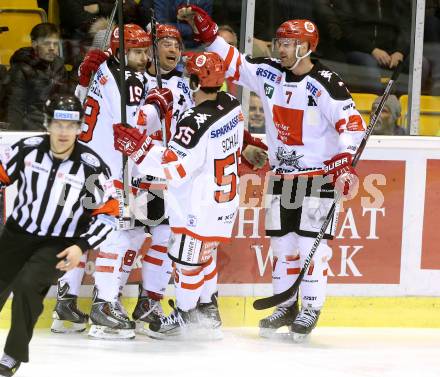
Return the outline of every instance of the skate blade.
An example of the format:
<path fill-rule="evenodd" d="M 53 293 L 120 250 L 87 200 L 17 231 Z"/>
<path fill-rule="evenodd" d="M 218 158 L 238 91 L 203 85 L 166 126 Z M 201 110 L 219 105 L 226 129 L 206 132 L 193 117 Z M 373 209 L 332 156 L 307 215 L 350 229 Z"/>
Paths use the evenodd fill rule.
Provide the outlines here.
<path fill-rule="evenodd" d="M 277 340 L 287 341 L 291 341 L 292 335 L 291 337 L 291 333 L 287 332 L 277 332 L 278 329 L 260 328 L 259 331 L 259 336 L 266 339 Z"/>
<path fill-rule="evenodd" d="M 135 331 L 132 329 L 113 329 L 106 326 L 92 325 L 88 333 L 89 337 L 97 339 L 112 340 L 114 339 L 119 340 L 129 340 L 135 338 Z"/>
<path fill-rule="evenodd" d="M 153 337 L 155 333 L 149 329 L 149 323 L 141 321 L 136 321 L 136 326 L 135 333 L 139 335 L 148 336 Z"/>
<path fill-rule="evenodd" d="M 290 333 L 291 338 L 294 343 L 299 344 L 304 344 L 309 342 L 310 338 L 310 334 L 304 334 L 294 333 Z"/>
<path fill-rule="evenodd" d="M 213 341 L 222 340 L 224 336 L 222 331 L 220 328 L 214 329 L 210 329 L 195 327 L 190 327 L 179 331 L 180 332 L 172 332 L 164 333 L 156 332 L 149 330 L 147 334 L 150 338 L 161 340 L 166 340 L 193 341 Z"/>
<path fill-rule="evenodd" d="M 80 333 L 85 331 L 88 324 L 84 323 L 74 323 L 69 321 L 65 321 L 57 319 L 54 319 L 51 326 L 51 331 L 54 333 Z"/>

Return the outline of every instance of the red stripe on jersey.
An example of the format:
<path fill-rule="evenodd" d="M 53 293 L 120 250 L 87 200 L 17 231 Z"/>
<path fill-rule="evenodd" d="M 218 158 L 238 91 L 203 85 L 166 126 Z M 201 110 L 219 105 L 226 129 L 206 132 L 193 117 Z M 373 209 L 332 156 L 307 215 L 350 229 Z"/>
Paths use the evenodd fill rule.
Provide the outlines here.
<path fill-rule="evenodd" d="M 96 216 L 100 214 L 106 214 L 112 216 L 118 216 L 119 214 L 119 204 L 118 200 L 114 199 L 110 199 L 100 207 L 92 211 L 92 216 Z"/>
<path fill-rule="evenodd" d="M 107 259 L 116 260 L 118 258 L 118 254 L 105 252 L 101 251 L 100 251 L 97 256 L 97 258 L 103 258 Z"/>
<path fill-rule="evenodd" d="M 189 270 L 187 269 L 181 269 L 181 273 L 186 276 L 196 276 L 200 274 L 203 269 L 203 267 L 199 267 L 199 268 Z"/>
<path fill-rule="evenodd" d="M 164 190 L 167 188 L 166 184 L 160 183 L 145 183 L 143 182 L 139 184 L 139 189 L 142 190 Z"/>
<path fill-rule="evenodd" d="M 233 77 L 234 82 L 235 81 L 238 81 L 240 77 L 240 73 L 239 71 L 241 64 L 241 55 L 239 55 L 237 60 L 235 73 Z"/>
<path fill-rule="evenodd" d="M 95 271 L 95 272 L 112 273 L 114 272 L 114 267 L 112 266 L 96 266 Z"/>
<path fill-rule="evenodd" d="M 166 167 L 164 167 L 164 172 L 166 179 L 171 180 L 172 180 L 172 177 L 168 168 Z"/>
<path fill-rule="evenodd" d="M 85 262 L 80 262 L 77 267 L 78 268 L 85 268 Z"/>
<path fill-rule="evenodd" d="M 184 289 L 191 290 L 195 290 L 201 287 L 204 283 L 204 278 L 198 282 L 193 284 L 189 283 L 182 282 L 181 284 L 181 288 Z"/>
<path fill-rule="evenodd" d="M 150 249 L 163 253 L 167 253 L 167 247 L 165 246 L 156 245 L 152 245 L 150 248 Z"/>
<path fill-rule="evenodd" d="M 176 166 L 176 169 L 180 177 L 183 178 L 186 176 L 186 172 L 184 168 L 181 164 L 180 164 Z"/>
<path fill-rule="evenodd" d="M 171 227 L 171 230 L 176 234 L 185 234 L 202 241 L 212 241 L 225 242 L 230 240 L 230 237 L 212 236 L 202 236 L 195 233 L 183 227 Z"/>
<path fill-rule="evenodd" d="M 296 261 L 300 260 L 300 256 L 299 255 L 293 256 L 288 255 L 288 256 L 285 257 L 286 261 L 290 262 L 295 261 Z"/>
<path fill-rule="evenodd" d="M 234 47 L 230 46 L 225 60 L 225 64 L 227 68 L 228 69 L 231 63 L 232 59 L 234 55 Z"/>
<path fill-rule="evenodd" d="M 287 275 L 298 275 L 300 273 L 301 269 L 299 268 L 288 268 L 287 271 Z"/>
<path fill-rule="evenodd" d="M 217 267 L 215 267 L 213 271 L 210 273 L 206 275 L 205 274 L 204 280 L 206 281 L 210 280 L 216 276 L 218 271 L 217 272 Z"/>
<path fill-rule="evenodd" d="M 144 263 L 145 262 L 159 266 L 161 266 L 163 265 L 163 261 L 157 258 L 152 257 L 148 255 L 145 255 L 143 259 Z"/>
<path fill-rule="evenodd" d="M 328 274 L 328 269 L 324 269 L 326 270 L 323 270 L 323 276 L 327 276 Z"/>

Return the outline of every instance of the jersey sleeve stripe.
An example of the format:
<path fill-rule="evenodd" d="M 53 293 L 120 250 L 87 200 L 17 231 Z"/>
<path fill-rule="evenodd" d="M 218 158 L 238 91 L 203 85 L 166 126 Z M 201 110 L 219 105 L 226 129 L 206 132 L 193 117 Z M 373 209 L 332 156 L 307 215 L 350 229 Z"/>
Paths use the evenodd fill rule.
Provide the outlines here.
<path fill-rule="evenodd" d="M 225 64 L 228 69 L 232 61 L 234 54 L 235 49 L 231 46 L 229 49 L 229 50 L 225 59 Z"/>
<path fill-rule="evenodd" d="M 110 199 L 100 207 L 92 211 L 92 216 L 96 216 L 99 214 L 105 214 L 113 216 L 118 216 L 119 214 L 119 204 L 118 200 L 114 199 Z"/>
<path fill-rule="evenodd" d="M 230 240 L 230 237 L 212 236 L 202 236 L 195 233 L 183 227 L 171 227 L 171 229 L 174 233 L 179 234 L 185 234 L 192 237 L 202 241 L 211 241 L 226 242 Z"/>
<path fill-rule="evenodd" d="M 242 63 L 241 62 L 241 55 L 239 55 L 237 60 L 236 62 L 235 75 L 234 73 L 233 79 L 234 81 L 238 81 L 240 77 L 240 72 L 239 70 Z"/>
<path fill-rule="evenodd" d="M 3 166 L 3 165 L 0 164 L 0 183 L 4 185 L 9 185 L 10 181 L 10 179 L 8 175 Z"/>

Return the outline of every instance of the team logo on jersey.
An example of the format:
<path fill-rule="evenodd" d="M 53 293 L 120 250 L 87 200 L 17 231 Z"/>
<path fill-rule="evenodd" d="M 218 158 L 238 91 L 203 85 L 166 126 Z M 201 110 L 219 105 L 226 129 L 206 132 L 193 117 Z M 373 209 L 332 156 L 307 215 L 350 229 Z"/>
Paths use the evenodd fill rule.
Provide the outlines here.
<path fill-rule="evenodd" d="M 264 85 L 264 89 L 266 97 L 267 97 L 271 99 L 273 95 L 274 91 L 274 87 L 270 85 L 265 83 Z"/>
<path fill-rule="evenodd" d="M 89 153 L 86 152 L 81 154 L 81 158 L 86 164 L 91 166 L 94 167 L 99 167 L 100 165 L 99 159 L 93 155 Z"/>
<path fill-rule="evenodd" d="M 44 137 L 31 137 L 29 138 L 24 140 L 23 144 L 27 146 L 36 146 L 42 143 L 44 139 L 42 138 Z"/>
<path fill-rule="evenodd" d="M 318 73 L 324 78 L 328 80 L 329 83 L 333 74 L 333 72 L 325 70 L 318 71 Z"/>
<path fill-rule="evenodd" d="M 305 155 L 297 155 L 295 150 L 290 151 L 290 152 L 286 151 L 283 147 L 278 147 L 277 153 L 276 154 L 276 158 L 280 161 L 280 165 L 284 164 L 285 165 L 292 167 L 296 169 L 301 169 L 301 167 L 299 163 L 299 159 L 303 157 Z"/>
<path fill-rule="evenodd" d="M 309 95 L 308 98 L 308 105 L 309 107 L 313 106 L 317 106 L 317 104 L 313 96 Z"/>
<path fill-rule="evenodd" d="M 189 214 L 187 217 L 187 226 L 192 227 L 196 227 L 197 225 L 197 217 L 193 215 Z"/>
<path fill-rule="evenodd" d="M 311 82 L 307 82 L 306 86 L 306 90 L 310 92 L 313 96 L 318 97 L 322 96 L 321 95 L 321 91 L 316 88 Z"/>
<path fill-rule="evenodd" d="M 194 116 L 194 119 L 196 122 L 199 129 L 207 120 L 209 116 L 210 118 L 211 116 L 210 114 L 196 113 L 198 114 Z"/>

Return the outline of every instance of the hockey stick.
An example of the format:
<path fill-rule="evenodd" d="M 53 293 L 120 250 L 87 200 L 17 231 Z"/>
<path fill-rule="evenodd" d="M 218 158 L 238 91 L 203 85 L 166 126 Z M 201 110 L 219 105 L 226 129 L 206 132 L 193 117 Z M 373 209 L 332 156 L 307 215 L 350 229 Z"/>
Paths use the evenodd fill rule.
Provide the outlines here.
<path fill-rule="evenodd" d="M 162 90 L 162 78 L 160 68 L 160 61 L 158 56 L 157 35 L 156 20 L 154 10 L 153 8 L 150 8 L 151 16 L 151 31 L 152 37 L 153 57 L 153 61 L 157 83 L 157 86 Z M 167 122 L 168 116 L 165 116 L 165 121 L 161 122 L 162 140 L 163 145 L 166 149 L 167 145 Z"/>
<path fill-rule="evenodd" d="M 127 91 L 125 73 L 126 69 L 125 54 L 124 27 L 123 16 L 123 2 L 117 0 L 118 6 L 119 52 L 119 59 L 120 79 L 119 77 L 120 85 L 119 87 L 120 91 L 120 96 L 121 118 L 120 122 L 128 127 L 127 122 L 126 106 L 127 102 Z M 123 170 L 124 204 L 123 217 L 124 222 L 131 219 L 130 208 L 130 176 L 128 166 L 128 157 L 122 154 Z"/>
<path fill-rule="evenodd" d="M 293 285 L 286 290 L 282 292 L 269 297 L 264 298 L 254 301 L 253 306 L 256 310 L 261 310 L 276 306 L 288 300 L 296 294 L 315 253 L 324 235 L 326 230 L 332 219 L 338 203 L 342 196 L 342 193 L 336 190 L 336 194 L 326 218 L 323 223 L 310 251 L 305 260 L 299 275 Z M 378 106 L 371 117 L 363 138 L 356 152 L 352 161 L 352 166 L 354 167 L 358 164 L 359 159 L 365 148 L 368 140 L 375 126 L 387 99 L 390 94 L 392 86 L 397 79 L 402 69 L 403 64 L 401 62 L 395 69 L 388 83 L 381 100 Z"/>
<path fill-rule="evenodd" d="M 111 13 L 109 21 L 109 25 L 108 25 L 105 33 L 104 38 L 101 42 L 100 46 L 99 47 L 99 48 L 102 52 L 108 45 L 109 38 L 112 30 L 112 27 L 118 6 L 119 0 L 115 0 L 115 3 Z M 89 83 L 87 89 L 85 98 L 87 98 L 91 86 L 93 82 L 94 77 L 93 73 L 90 78 Z"/>

